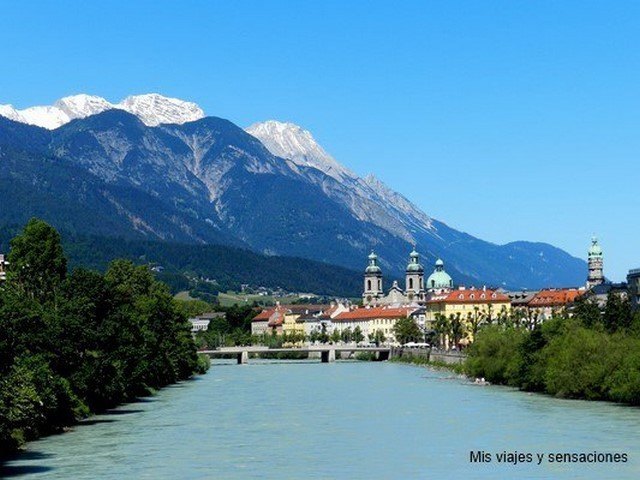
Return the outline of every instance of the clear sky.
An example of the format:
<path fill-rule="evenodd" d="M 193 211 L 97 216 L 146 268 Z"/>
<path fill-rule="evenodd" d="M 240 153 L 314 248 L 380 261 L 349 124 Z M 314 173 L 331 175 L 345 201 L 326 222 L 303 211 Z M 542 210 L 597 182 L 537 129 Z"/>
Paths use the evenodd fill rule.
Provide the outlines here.
<path fill-rule="evenodd" d="M 628 269 L 640 265 L 640 2 L 632 1 L 403 1 L 206 1 L 12 2 L 0 0 L 0 102 L 20 107 L 50 103 L 63 96 L 78 93 L 96 94 L 115 102 L 130 94 L 156 92 L 198 102 L 208 114 L 227 118 L 243 126 L 269 118 L 294 122 L 308 129 L 335 158 L 361 175 L 371 172 L 416 203 L 430 215 L 478 237 L 498 243 L 520 240 L 546 241 L 584 258 L 591 234 L 598 234 L 605 251 L 605 272 L 611 279 L 622 280 Z"/>

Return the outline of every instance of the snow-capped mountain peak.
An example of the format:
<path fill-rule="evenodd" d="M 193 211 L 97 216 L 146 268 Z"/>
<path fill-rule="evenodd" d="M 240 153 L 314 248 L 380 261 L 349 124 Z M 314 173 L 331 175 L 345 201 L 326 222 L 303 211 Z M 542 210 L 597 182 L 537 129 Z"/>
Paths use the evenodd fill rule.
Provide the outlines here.
<path fill-rule="evenodd" d="M 149 94 L 129 96 L 115 107 L 121 108 L 139 117 L 147 126 L 156 126 L 160 124 L 167 124 L 174 123 L 181 124 L 203 118 L 206 114 L 197 104 L 174 98 L 166 97 L 155 93 Z"/>
<path fill-rule="evenodd" d="M 343 180 L 347 177 L 357 178 L 357 176 L 339 163 L 320 146 L 309 131 L 293 123 L 270 120 L 263 122 L 256 123 L 245 129 L 248 133 L 259 139 L 272 154 L 292 161 L 297 165 L 307 167 L 313 167 L 338 180 Z"/>
<path fill-rule="evenodd" d="M 116 107 L 102 97 L 82 94 L 62 98 L 53 105 L 61 110 L 71 119 L 82 118 L 102 112 Z"/>
<path fill-rule="evenodd" d="M 0 105 L 0 115 L 15 121 L 38 126 L 52 130 L 57 128 L 77 118 L 84 118 L 111 109 L 121 109 L 138 116 L 142 122 L 149 126 L 172 123 L 180 124 L 197 120 L 205 116 L 204 111 L 194 103 L 185 101 L 156 94 L 150 94 L 131 96 L 116 104 L 111 103 L 102 97 L 84 94 L 79 94 L 62 98 L 50 106 L 35 106 L 20 110 L 15 109 L 12 105 Z"/>

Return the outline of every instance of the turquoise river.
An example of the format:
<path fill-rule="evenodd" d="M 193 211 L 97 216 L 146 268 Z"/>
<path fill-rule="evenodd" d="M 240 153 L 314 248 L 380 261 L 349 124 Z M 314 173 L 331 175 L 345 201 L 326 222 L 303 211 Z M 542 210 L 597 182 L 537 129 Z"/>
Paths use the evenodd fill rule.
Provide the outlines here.
<path fill-rule="evenodd" d="M 247 365 L 215 363 L 205 376 L 162 390 L 156 396 L 89 419 L 66 433 L 30 443 L 26 451 L 3 467 L 2 475 L 17 478 L 82 479 L 464 479 L 549 479 L 640 479 L 640 409 L 603 403 L 561 400 L 500 387 L 476 385 L 448 373 L 395 363 L 341 362 L 330 364 L 290 361 L 256 361 Z M 627 463 L 549 463 L 548 453 L 595 453 L 626 453 Z M 497 463 L 496 453 L 516 451 L 534 455 L 532 463 Z M 470 452 L 480 450 L 492 455 L 492 462 L 471 463 Z M 538 466 L 535 453 L 544 454 L 544 459 Z"/>

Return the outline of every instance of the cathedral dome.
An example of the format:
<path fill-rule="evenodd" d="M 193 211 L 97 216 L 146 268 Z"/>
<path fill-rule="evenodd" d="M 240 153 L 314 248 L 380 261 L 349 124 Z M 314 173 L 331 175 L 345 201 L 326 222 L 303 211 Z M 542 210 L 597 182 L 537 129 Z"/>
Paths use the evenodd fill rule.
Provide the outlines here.
<path fill-rule="evenodd" d="M 409 272 L 413 272 L 420 273 L 424 271 L 424 267 L 420 264 L 419 260 L 419 256 L 418 252 L 414 248 L 410 255 L 410 260 L 407 266 L 406 270 L 409 274 Z"/>
<path fill-rule="evenodd" d="M 426 284 L 426 288 L 430 289 L 453 288 L 453 283 L 452 278 L 444 270 L 444 262 L 440 259 L 438 259 L 435 264 L 435 269 L 433 273 L 428 277 Z"/>

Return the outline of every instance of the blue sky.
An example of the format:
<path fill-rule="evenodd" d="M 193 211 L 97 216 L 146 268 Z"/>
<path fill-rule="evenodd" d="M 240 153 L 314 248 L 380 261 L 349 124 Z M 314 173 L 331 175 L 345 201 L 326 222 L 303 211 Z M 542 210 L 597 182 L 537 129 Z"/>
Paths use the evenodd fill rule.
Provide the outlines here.
<path fill-rule="evenodd" d="M 243 126 L 265 119 L 289 120 L 311 130 L 320 143 L 341 162 L 362 175 L 371 172 L 416 203 L 429 214 L 473 235 L 498 243 L 522 239 L 548 242 L 584 258 L 591 234 L 598 234 L 605 250 L 606 274 L 620 281 L 631 267 L 640 267 L 640 35 L 638 29 L 640 2 L 538 1 L 377 2 L 236 0 L 225 2 L 112 1 L 108 2 L 0 2 L 0 102 L 21 107 L 51 103 L 61 96 L 89 92 L 116 102 L 129 94 L 155 92 L 196 101 L 208 114 L 225 117 Z"/>

